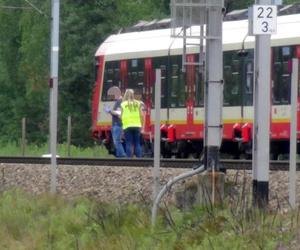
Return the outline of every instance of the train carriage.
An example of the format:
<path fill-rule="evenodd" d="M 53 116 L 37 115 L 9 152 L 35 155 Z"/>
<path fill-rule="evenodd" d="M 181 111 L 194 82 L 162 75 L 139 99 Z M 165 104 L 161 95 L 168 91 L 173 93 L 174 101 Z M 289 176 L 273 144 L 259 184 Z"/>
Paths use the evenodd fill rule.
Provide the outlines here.
<path fill-rule="evenodd" d="M 135 89 L 140 94 L 146 108 L 145 145 L 154 137 L 154 109 L 155 69 L 160 68 L 162 77 L 161 82 L 161 148 L 163 157 L 170 157 L 174 154 L 178 157 L 187 157 L 191 154 L 198 158 L 203 146 L 204 106 L 204 86 L 203 67 L 199 65 L 186 65 L 186 70 L 182 70 L 182 64 L 183 42 L 181 38 L 174 38 L 170 36 L 171 30 L 168 28 L 160 29 L 122 33 L 109 36 L 100 46 L 96 53 L 96 81 L 93 94 L 92 113 L 92 123 L 93 137 L 106 145 L 109 151 L 113 152 L 110 130 L 111 122 L 111 117 L 104 112 L 104 105 L 112 105 L 112 101 L 108 99 L 107 90 L 113 86 L 119 86 L 123 92 L 127 88 Z M 221 151 L 236 157 L 246 154 L 247 158 L 251 153 L 252 129 L 254 110 L 253 112 L 254 37 L 248 35 L 248 20 L 238 20 L 236 21 L 227 21 L 223 23 L 223 60 L 224 70 L 223 137 Z M 288 148 L 290 131 L 289 127 L 290 113 L 290 92 L 292 65 L 292 58 L 300 58 L 300 14 L 278 16 L 277 34 L 271 36 L 272 55 L 270 59 L 272 68 L 270 84 L 272 88 L 271 131 L 271 152 L 274 159 L 280 154 L 288 153 Z M 190 62 L 198 62 L 199 52 L 199 46 L 188 46 L 186 60 Z M 298 122 L 298 131 L 300 126 Z"/>

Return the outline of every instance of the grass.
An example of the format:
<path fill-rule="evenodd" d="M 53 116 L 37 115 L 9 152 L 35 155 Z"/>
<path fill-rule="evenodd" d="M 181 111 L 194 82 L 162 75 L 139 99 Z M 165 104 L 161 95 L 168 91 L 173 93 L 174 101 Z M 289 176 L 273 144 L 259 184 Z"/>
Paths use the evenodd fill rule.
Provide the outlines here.
<path fill-rule="evenodd" d="M 98 158 L 105 157 L 113 157 L 110 155 L 108 155 L 106 148 L 103 146 L 96 145 L 92 147 L 90 147 L 82 148 L 71 145 L 69 149 L 67 144 L 59 144 L 57 147 L 57 154 L 61 157 L 69 157 L 67 156 L 74 157 L 100 157 Z M 0 156 L 22 156 L 22 150 L 20 146 L 14 143 L 7 143 L 3 144 L 4 143 L 0 144 Z M 27 145 L 25 149 L 24 156 L 41 156 L 44 154 L 48 154 L 49 150 L 47 145 L 46 144 L 41 146 L 33 145 Z M 70 150 L 70 154 L 69 156 L 69 152 Z"/>
<path fill-rule="evenodd" d="M 61 197 L 47 194 L 35 196 L 16 190 L 0 192 L 0 249 L 103 249 L 107 250 L 114 249 L 160 249 L 165 250 L 172 249 L 176 250 L 183 249 L 223 249 L 275 249 L 279 242 L 288 243 L 293 237 L 298 227 L 298 211 L 283 215 L 277 212 L 266 212 L 250 209 L 245 213 L 238 209 L 234 209 L 228 205 L 214 208 L 210 210 L 204 207 L 198 207 L 188 211 L 181 211 L 173 207 L 165 207 L 160 210 L 157 225 L 152 229 L 150 222 L 150 206 L 145 204 L 122 205 L 118 204 L 101 204 L 86 199 L 66 200 Z"/>

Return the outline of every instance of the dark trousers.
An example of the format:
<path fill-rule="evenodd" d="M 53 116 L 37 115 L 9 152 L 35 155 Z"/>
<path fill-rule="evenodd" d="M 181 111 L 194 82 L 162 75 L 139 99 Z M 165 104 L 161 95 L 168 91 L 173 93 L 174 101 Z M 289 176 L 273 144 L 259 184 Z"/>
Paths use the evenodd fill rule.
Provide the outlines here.
<path fill-rule="evenodd" d="M 126 157 L 126 155 L 121 141 L 122 127 L 119 125 L 113 125 L 112 128 L 112 134 L 113 142 L 115 147 L 116 153 L 116 157 Z"/>
<path fill-rule="evenodd" d="M 142 157 L 142 153 L 140 139 L 140 128 L 136 127 L 129 127 L 124 130 L 125 139 L 126 149 L 126 153 L 127 157 L 132 157 L 133 155 L 133 150 L 132 150 L 134 147 L 134 150 L 136 157 Z"/>

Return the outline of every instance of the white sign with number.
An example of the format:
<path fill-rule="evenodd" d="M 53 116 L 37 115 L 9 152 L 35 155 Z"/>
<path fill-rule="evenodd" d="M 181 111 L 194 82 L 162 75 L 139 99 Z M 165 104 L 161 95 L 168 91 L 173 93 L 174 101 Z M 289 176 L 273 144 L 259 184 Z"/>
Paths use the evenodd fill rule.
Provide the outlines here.
<path fill-rule="evenodd" d="M 271 5 L 253 5 L 252 14 L 252 35 L 271 34 L 276 34 L 277 28 L 277 6 Z"/>

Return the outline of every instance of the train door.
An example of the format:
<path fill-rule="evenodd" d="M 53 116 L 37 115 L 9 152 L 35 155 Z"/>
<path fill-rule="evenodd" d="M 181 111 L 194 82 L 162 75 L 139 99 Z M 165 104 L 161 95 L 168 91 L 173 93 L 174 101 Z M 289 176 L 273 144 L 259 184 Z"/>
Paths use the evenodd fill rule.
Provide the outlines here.
<path fill-rule="evenodd" d="M 191 65 L 195 62 L 195 55 L 187 55 L 187 63 L 191 63 L 192 64 L 186 66 L 186 87 L 187 97 L 186 101 L 187 115 L 187 127 L 194 124 L 194 114 L 195 94 L 195 65 Z"/>
<path fill-rule="evenodd" d="M 298 56 L 299 50 L 298 46 L 279 46 L 272 49 L 273 68 L 272 75 L 272 105 L 271 144 L 271 151 L 273 159 L 277 159 L 280 155 L 284 155 L 288 154 L 289 150 L 290 112 L 291 87 L 292 65 L 292 59 Z M 298 112 L 298 119 L 299 117 L 299 110 Z M 297 129 L 299 130 L 299 124 Z"/>
<path fill-rule="evenodd" d="M 170 56 L 170 68 L 168 89 L 168 93 L 169 123 L 176 125 L 176 135 L 182 134 L 180 137 L 184 137 L 184 132 L 186 127 L 179 125 L 185 124 L 187 119 L 186 110 L 186 87 L 184 78 L 184 74 L 181 69 L 182 59 L 180 55 L 177 56 Z"/>
<path fill-rule="evenodd" d="M 154 82 L 154 72 L 153 68 L 152 59 L 148 58 L 144 60 L 144 76 L 143 99 L 145 106 L 145 112 L 146 110 L 145 119 L 145 132 L 149 134 L 150 132 L 151 134 L 151 117 L 152 97 L 152 93 Z"/>
<path fill-rule="evenodd" d="M 223 114 L 224 125 L 223 130 L 223 138 L 229 141 L 233 139 L 233 127 L 237 123 L 241 123 L 244 119 L 244 83 L 242 74 L 245 70 L 243 69 L 245 58 L 240 56 L 234 51 L 226 51 L 223 56 L 224 70 L 224 75 Z M 225 144 L 226 140 L 222 143 L 224 147 L 228 148 L 230 147 Z"/>
<path fill-rule="evenodd" d="M 241 89 L 242 103 L 241 117 L 243 123 L 247 122 L 252 119 L 251 115 L 250 114 L 249 109 L 253 104 L 253 90 L 254 64 L 252 50 L 251 52 L 249 51 L 247 56 L 244 60 L 243 58 L 242 81 L 241 79 L 242 85 Z"/>

